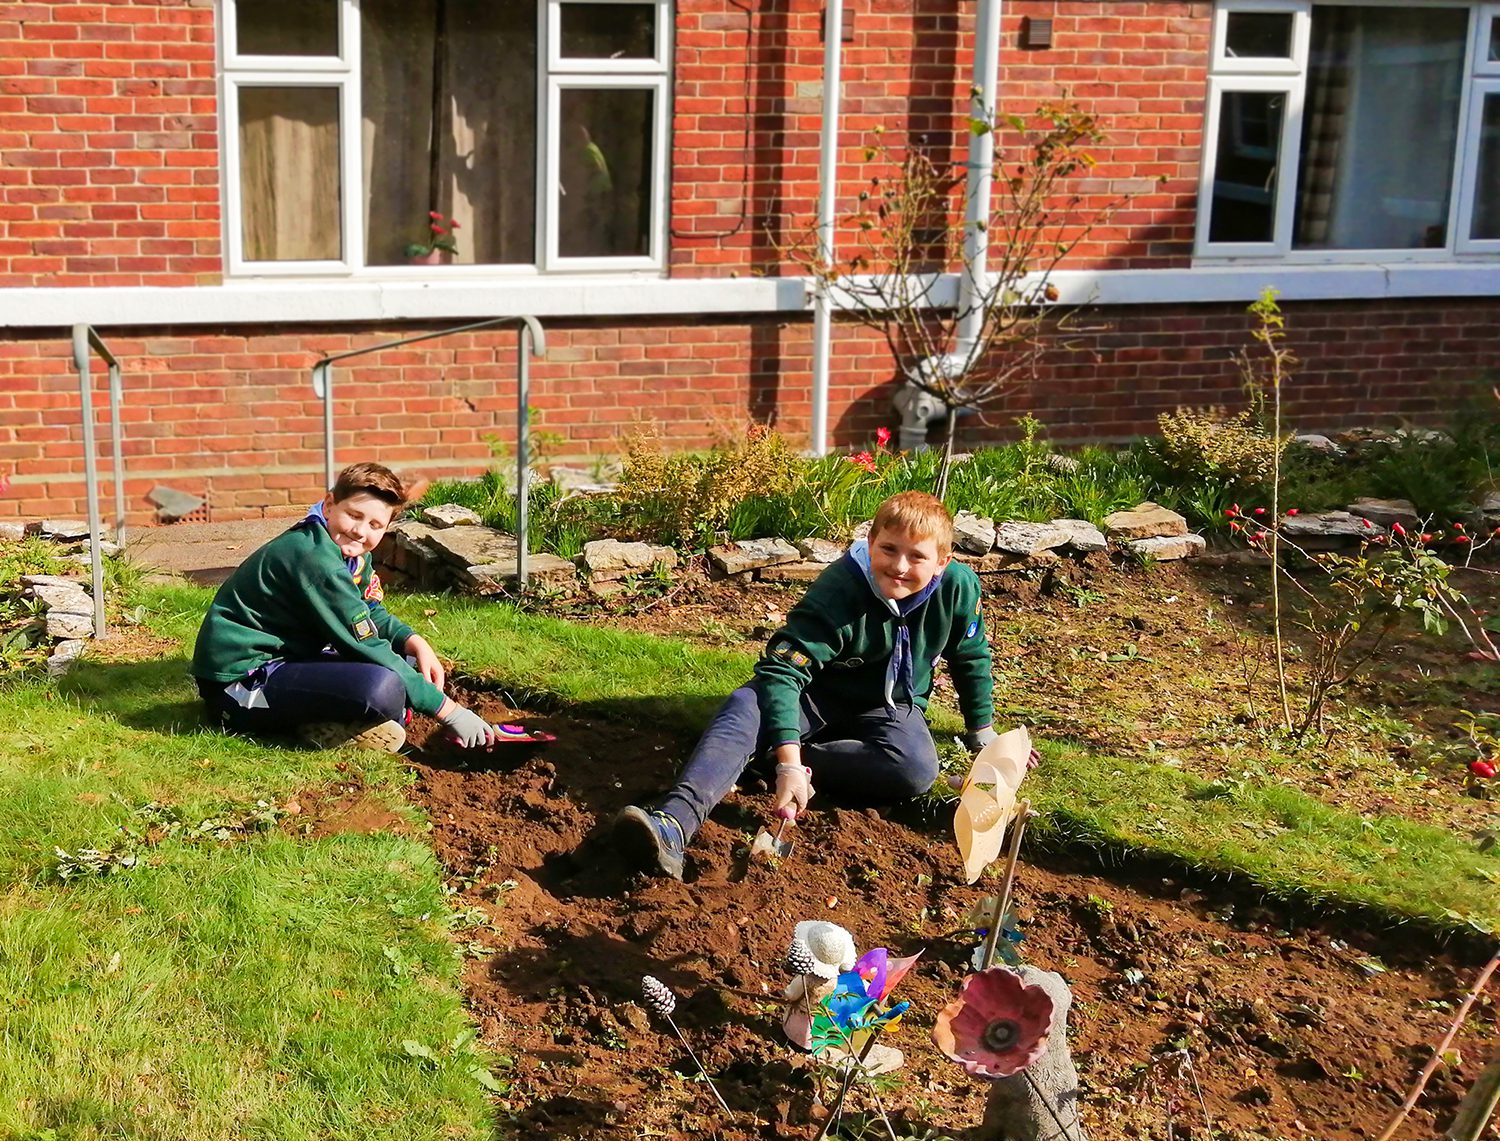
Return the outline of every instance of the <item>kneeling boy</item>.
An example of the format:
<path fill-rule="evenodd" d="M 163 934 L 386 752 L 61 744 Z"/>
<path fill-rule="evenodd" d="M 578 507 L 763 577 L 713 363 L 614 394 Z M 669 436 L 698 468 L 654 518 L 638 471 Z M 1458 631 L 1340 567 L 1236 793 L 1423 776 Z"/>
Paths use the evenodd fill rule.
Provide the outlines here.
<path fill-rule="evenodd" d="M 869 535 L 819 576 L 769 641 L 751 682 L 735 691 L 717 713 L 672 788 L 651 811 L 629 805 L 615 818 L 614 837 L 623 854 L 638 868 L 682 878 L 685 846 L 751 763 L 769 753 L 775 760 L 775 809 L 803 810 L 816 787 L 840 803 L 855 806 L 887 805 L 918 796 L 934 784 L 939 760 L 924 715 L 938 658 L 947 661 L 968 731 L 965 741 L 976 750 L 993 739 L 991 656 L 980 605 L 980 583 L 970 568 L 951 561 L 952 520 L 941 501 L 923 492 L 905 492 L 888 499 L 877 511 Z"/>
<path fill-rule="evenodd" d="M 291 734 L 323 748 L 352 743 L 393 752 L 403 746 L 409 708 L 436 717 L 464 747 L 492 746 L 496 734 L 483 718 L 443 695 L 444 669 L 428 643 L 386 610 L 371 556 L 393 518 L 410 497 L 398 476 L 381 465 L 363 462 L 344 469 L 325 499 L 313 506 L 304 520 L 253 553 L 220 587 L 199 631 L 191 668 L 205 704 L 229 730 L 254 736 Z"/>

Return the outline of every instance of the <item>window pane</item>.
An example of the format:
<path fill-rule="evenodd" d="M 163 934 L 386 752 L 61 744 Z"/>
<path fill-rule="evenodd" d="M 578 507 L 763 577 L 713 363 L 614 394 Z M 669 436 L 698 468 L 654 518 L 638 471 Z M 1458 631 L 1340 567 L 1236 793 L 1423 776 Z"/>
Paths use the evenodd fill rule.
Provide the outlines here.
<path fill-rule="evenodd" d="M 1483 100 L 1471 238 L 1476 239 L 1500 239 L 1500 94 L 1486 94 Z"/>
<path fill-rule="evenodd" d="M 1276 175 L 1286 95 L 1279 92 L 1229 92 L 1222 93 L 1216 150 L 1215 176 L 1212 193 L 1209 242 L 1272 242 L 1275 236 Z"/>
<path fill-rule="evenodd" d="M 244 259 L 251 261 L 337 260 L 342 257 L 339 156 L 339 91 L 331 87 L 243 87 L 239 89 L 241 218 Z"/>
<path fill-rule="evenodd" d="M 653 127 L 655 92 L 649 89 L 566 89 L 560 93 L 558 218 L 560 255 L 567 257 L 649 256 L 650 252 L 650 214 L 652 198 Z"/>
<path fill-rule="evenodd" d="M 241 55 L 339 56 L 339 0 L 239 0 L 235 7 L 238 51 Z"/>
<path fill-rule="evenodd" d="M 1329 6 L 1313 7 L 1310 55 L 1303 119 L 1293 247 L 1301 249 L 1407 249 L 1445 246 L 1463 80 L 1468 11 L 1454 8 L 1409 10 L 1385 7 Z"/>
<path fill-rule="evenodd" d="M 1227 14 L 1225 54 L 1232 58 L 1254 58 L 1289 59 L 1292 54 L 1293 17 L 1291 13 L 1238 11 Z"/>
<path fill-rule="evenodd" d="M 561 58 L 573 59 L 653 59 L 655 55 L 655 4 L 565 3 L 561 5 Z"/>
<path fill-rule="evenodd" d="M 1488 42 L 1487 58 L 1489 62 L 1500 62 L 1500 19 L 1492 19 L 1490 23 Z"/>
<path fill-rule="evenodd" d="M 457 220 L 455 264 L 534 264 L 537 139 L 537 10 L 534 4 L 499 4 L 470 0 L 365 0 L 361 3 L 363 151 L 366 193 L 365 212 L 367 263 L 396 266 L 407 261 L 406 247 L 431 240 L 429 210 Z"/>

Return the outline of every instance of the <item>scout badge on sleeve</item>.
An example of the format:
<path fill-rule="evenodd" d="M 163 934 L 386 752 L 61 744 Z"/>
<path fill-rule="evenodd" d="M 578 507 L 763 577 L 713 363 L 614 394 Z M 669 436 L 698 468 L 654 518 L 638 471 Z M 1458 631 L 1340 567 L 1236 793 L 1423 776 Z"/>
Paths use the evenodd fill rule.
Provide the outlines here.
<path fill-rule="evenodd" d="M 1001 735 L 979 753 L 962 785 L 954 821 L 955 838 L 963 864 L 966 883 L 975 884 L 987 866 L 999 858 L 1008 824 L 1018 813 L 1016 793 L 1027 771 L 1027 761 L 1031 746 L 1026 728 L 1018 728 Z"/>

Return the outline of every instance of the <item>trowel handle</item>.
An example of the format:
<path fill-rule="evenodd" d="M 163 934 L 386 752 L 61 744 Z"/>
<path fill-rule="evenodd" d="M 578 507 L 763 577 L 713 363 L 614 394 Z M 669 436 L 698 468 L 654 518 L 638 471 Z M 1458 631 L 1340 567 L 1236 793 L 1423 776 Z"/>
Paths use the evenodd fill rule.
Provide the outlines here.
<path fill-rule="evenodd" d="M 796 809 L 793 805 L 787 804 L 776 810 L 775 815 L 780 819 L 787 822 L 793 821 L 798 813 Z"/>

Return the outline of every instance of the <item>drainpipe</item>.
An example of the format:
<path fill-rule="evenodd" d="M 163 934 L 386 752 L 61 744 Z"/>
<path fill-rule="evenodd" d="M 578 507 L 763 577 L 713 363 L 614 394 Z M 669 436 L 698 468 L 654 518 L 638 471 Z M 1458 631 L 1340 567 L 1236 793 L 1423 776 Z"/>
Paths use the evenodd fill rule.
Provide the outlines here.
<path fill-rule="evenodd" d="M 927 359 L 915 366 L 920 375 L 957 377 L 963 371 L 983 329 L 983 313 L 979 307 L 979 295 L 986 270 L 994 154 L 994 131 L 969 135 L 963 265 L 960 269 L 957 303 L 962 314 L 952 354 Z M 976 101 L 991 117 L 998 107 L 998 69 L 1000 46 L 1002 0 L 978 0 L 972 78 Z M 901 418 L 899 443 L 904 450 L 924 447 L 929 424 L 947 414 L 944 403 L 908 380 L 893 400 Z"/>
<path fill-rule="evenodd" d="M 838 168 L 837 155 L 841 84 L 840 66 L 843 14 L 843 0 L 826 0 L 824 27 L 825 48 L 819 166 L 820 180 L 817 216 L 817 257 L 821 266 L 829 267 L 833 264 L 835 217 Z M 815 287 L 814 298 L 811 451 L 814 456 L 824 456 L 828 450 L 828 419 L 832 302 L 827 282 L 821 278 Z"/>

